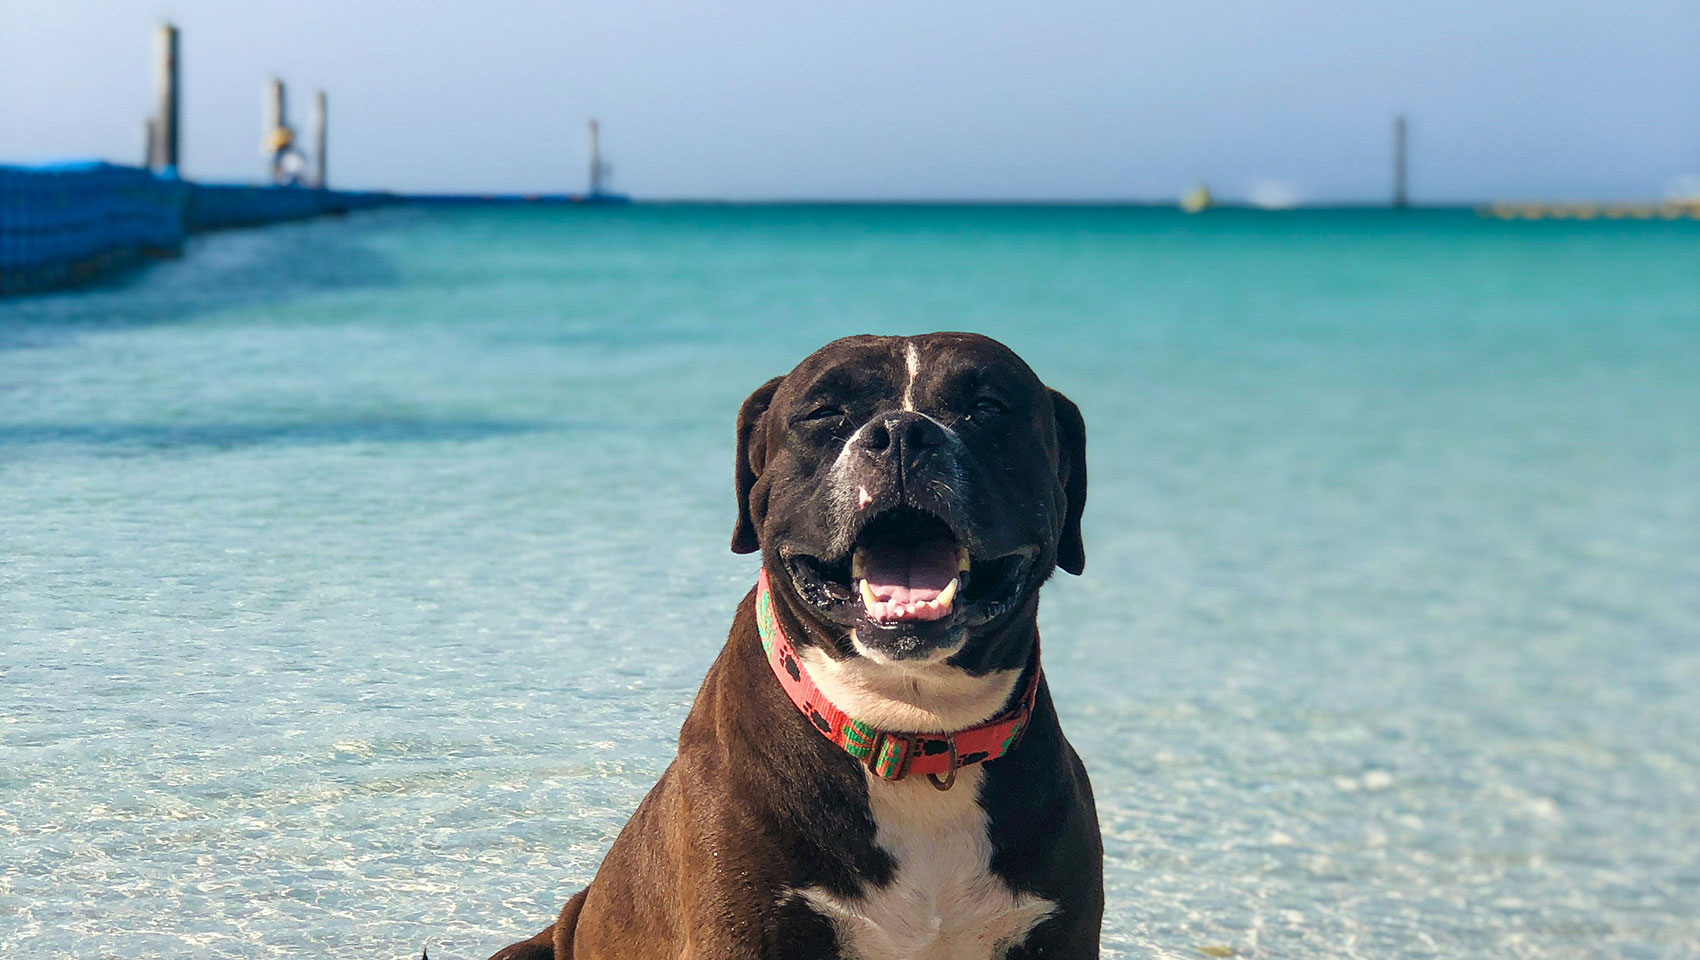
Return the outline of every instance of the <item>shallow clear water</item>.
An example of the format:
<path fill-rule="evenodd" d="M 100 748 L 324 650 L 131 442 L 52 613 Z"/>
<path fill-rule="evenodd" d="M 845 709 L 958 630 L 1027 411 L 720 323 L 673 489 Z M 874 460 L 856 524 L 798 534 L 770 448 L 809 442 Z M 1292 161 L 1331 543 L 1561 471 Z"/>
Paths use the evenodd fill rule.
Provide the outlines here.
<path fill-rule="evenodd" d="M 1700 945 L 1700 227 L 1677 223 L 1493 223 L 1462 214 L 1178 214 L 1117 209 L 634 208 L 395 211 L 198 238 L 187 255 L 98 290 L 0 303 L 0 956 L 314 956 L 476 958 L 541 926 L 582 881 L 671 755 L 673 735 L 755 566 L 730 554 L 732 414 L 748 390 L 843 333 L 974 329 L 1005 339 L 1086 412 L 1091 470 L 1087 574 L 1046 588 L 1046 656 L 1065 726 L 1093 774 L 1107 849 L 1106 957 L 1191 957 L 1223 947 L 1249 957 L 1694 957 Z"/>

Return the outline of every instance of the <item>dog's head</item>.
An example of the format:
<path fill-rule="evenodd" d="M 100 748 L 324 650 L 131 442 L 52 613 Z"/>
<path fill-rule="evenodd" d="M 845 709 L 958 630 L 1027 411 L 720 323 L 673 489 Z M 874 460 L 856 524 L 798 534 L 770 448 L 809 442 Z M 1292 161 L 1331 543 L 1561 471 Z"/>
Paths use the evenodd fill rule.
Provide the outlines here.
<path fill-rule="evenodd" d="M 835 646 L 840 655 L 861 655 L 878 661 L 951 662 L 973 669 L 990 669 L 1021 653 L 1006 643 L 976 642 L 1008 634 L 1010 623 L 1031 620 L 1039 588 L 1057 566 L 1077 575 L 1085 564 L 1080 525 L 1086 492 L 1083 421 L 1074 403 L 1044 385 L 1020 358 L 995 340 L 974 334 L 936 333 L 915 337 L 854 336 L 830 343 L 755 391 L 739 409 L 736 476 L 739 516 L 731 547 L 740 554 L 760 550 L 777 600 L 796 614 L 812 637 Z"/>

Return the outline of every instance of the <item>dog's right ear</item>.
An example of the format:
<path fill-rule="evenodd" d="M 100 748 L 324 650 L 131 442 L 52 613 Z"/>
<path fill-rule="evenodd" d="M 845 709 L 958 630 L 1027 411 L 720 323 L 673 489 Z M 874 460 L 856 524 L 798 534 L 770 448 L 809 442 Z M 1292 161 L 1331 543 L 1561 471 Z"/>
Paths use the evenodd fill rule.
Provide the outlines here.
<path fill-rule="evenodd" d="M 735 485 L 738 509 L 738 519 L 731 541 L 732 552 L 740 554 L 755 552 L 760 546 L 750 506 L 751 490 L 765 465 L 766 445 L 765 432 L 759 428 L 775 392 L 785 378 L 780 376 L 771 379 L 758 388 L 744 401 L 739 410 L 736 427 Z"/>

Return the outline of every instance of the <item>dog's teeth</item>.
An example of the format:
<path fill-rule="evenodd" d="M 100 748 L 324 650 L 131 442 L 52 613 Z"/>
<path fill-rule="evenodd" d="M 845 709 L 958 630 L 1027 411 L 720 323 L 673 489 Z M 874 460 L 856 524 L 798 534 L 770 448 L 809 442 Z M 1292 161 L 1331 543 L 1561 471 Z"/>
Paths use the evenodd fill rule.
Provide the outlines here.
<path fill-rule="evenodd" d="M 858 549 L 853 553 L 852 562 L 852 580 L 862 580 L 865 575 L 865 551 Z"/>
<path fill-rule="evenodd" d="M 954 578 L 939 594 L 931 603 L 935 609 L 948 610 L 951 606 L 961 578 Z"/>
<path fill-rule="evenodd" d="M 959 548 L 959 562 L 958 566 L 959 572 L 969 572 L 971 565 L 969 551 L 965 548 Z"/>
<path fill-rule="evenodd" d="M 865 609 L 871 612 L 875 610 L 880 602 L 866 579 L 859 580 L 860 592 Z"/>

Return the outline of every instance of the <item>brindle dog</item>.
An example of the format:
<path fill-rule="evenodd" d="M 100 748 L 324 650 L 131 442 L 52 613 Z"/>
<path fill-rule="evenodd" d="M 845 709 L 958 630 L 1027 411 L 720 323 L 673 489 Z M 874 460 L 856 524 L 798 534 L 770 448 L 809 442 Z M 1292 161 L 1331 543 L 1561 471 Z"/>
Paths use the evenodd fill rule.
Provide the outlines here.
<path fill-rule="evenodd" d="M 820 694 L 846 714 L 884 732 L 935 734 L 937 742 L 1016 709 L 1037 673 L 1031 710 L 1001 756 L 949 757 L 947 777 L 878 773 L 810 723 L 770 665 L 758 627 L 756 590 L 747 595 L 682 727 L 677 757 L 620 833 L 591 884 L 570 899 L 549 929 L 497 953 L 494 960 L 735 960 L 819 958 L 974 960 L 1097 957 L 1102 909 L 1102 850 L 1088 775 L 1061 730 L 1040 666 L 1036 617 L 1039 589 L 1057 567 L 1077 575 L 1085 564 L 1080 522 L 1086 494 L 1085 429 L 1077 406 L 1043 383 L 1013 351 L 982 335 L 937 333 L 914 337 L 856 336 L 832 342 L 754 391 L 738 411 L 735 471 L 738 512 L 732 550 L 761 553 L 772 617 Z"/>

